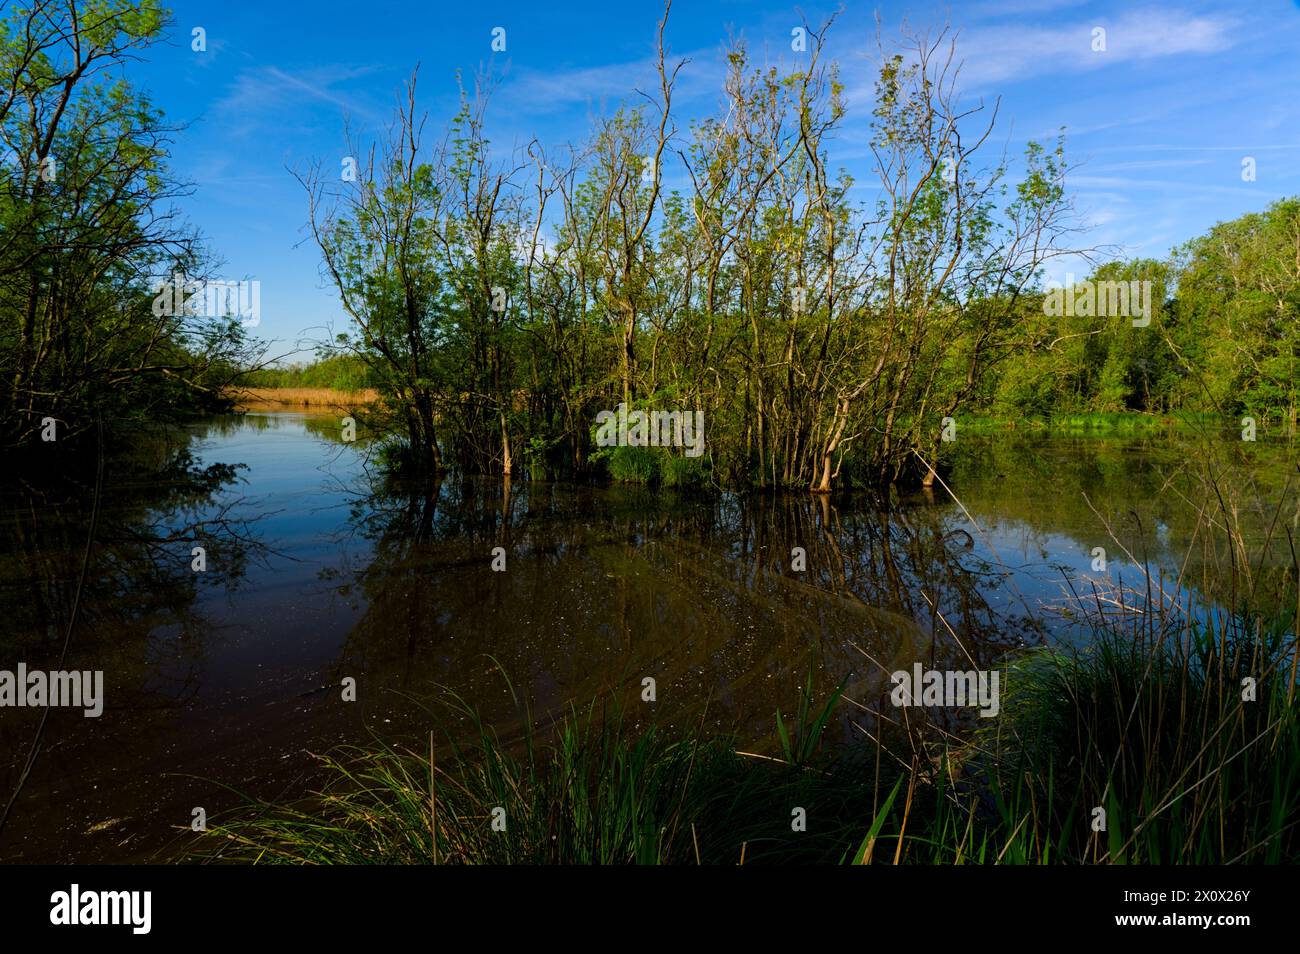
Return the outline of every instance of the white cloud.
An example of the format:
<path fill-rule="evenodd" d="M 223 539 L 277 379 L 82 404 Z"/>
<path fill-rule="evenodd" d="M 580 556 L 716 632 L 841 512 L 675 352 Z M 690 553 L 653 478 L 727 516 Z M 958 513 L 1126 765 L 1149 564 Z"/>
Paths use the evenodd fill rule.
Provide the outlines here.
<path fill-rule="evenodd" d="M 1125 12 L 1116 17 L 1102 16 L 1055 26 L 1003 25 L 977 27 L 961 32 L 957 49 L 963 60 L 962 79 L 966 89 L 993 83 L 1021 80 L 1048 73 L 1083 72 L 1170 56 L 1219 52 L 1233 45 L 1231 34 L 1235 21 L 1217 16 L 1197 16 L 1173 9 L 1146 9 Z M 1093 28 L 1105 28 L 1106 51 L 1093 51 Z"/>
<path fill-rule="evenodd" d="M 236 77 L 227 93 L 214 104 L 213 112 L 223 119 L 236 118 L 251 122 L 269 117 L 282 123 L 286 110 L 298 109 L 306 102 L 324 102 L 338 107 L 342 111 L 372 122 L 381 122 L 386 118 L 384 113 L 372 108 L 367 103 L 336 89 L 342 84 L 374 72 L 378 68 L 331 66 L 314 68 L 295 74 L 274 66 L 267 66 L 243 71 Z"/>
<path fill-rule="evenodd" d="M 659 87 L 656 57 L 647 56 L 638 60 L 591 67 L 551 70 L 520 68 L 512 71 L 507 82 L 502 84 L 497 95 L 502 104 L 529 113 L 548 113 L 564 111 L 576 106 L 589 105 L 601 109 L 626 101 L 630 104 L 642 104 L 647 101 L 637 93 L 638 89 L 653 97 L 658 97 Z M 716 95 L 720 94 L 723 72 L 720 58 L 716 50 L 701 50 L 679 55 L 669 50 L 665 61 L 669 71 L 682 59 L 689 60 L 678 74 L 674 90 L 674 113 L 683 104 L 705 94 Z"/>

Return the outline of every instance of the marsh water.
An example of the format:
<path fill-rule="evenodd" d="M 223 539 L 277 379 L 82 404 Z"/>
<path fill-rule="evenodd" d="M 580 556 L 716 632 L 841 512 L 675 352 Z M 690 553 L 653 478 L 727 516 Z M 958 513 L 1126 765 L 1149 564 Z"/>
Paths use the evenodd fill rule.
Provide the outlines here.
<path fill-rule="evenodd" d="M 1207 527 L 1231 514 L 1248 551 L 1296 532 L 1295 449 L 1282 444 L 1224 448 L 1244 461 L 1250 480 L 1217 514 L 1200 466 L 1216 454 L 1169 436 L 1123 439 L 1010 436 L 965 439 L 956 450 L 945 488 L 892 497 L 657 492 L 641 488 L 451 479 L 420 486 L 387 481 L 368 463 L 365 446 L 341 441 L 337 415 L 264 412 L 208 420 L 182 434 L 159 432 L 107 463 L 91 535 L 94 476 L 69 475 L 54 489 L 7 483 L 0 507 L 0 668 L 103 670 L 103 715 L 52 708 L 35 763 L 0 837 L 0 861 L 103 862 L 177 858 L 189 847 L 194 808 L 213 818 L 250 798 L 299 799 L 317 782 L 315 753 L 376 740 L 424 749 L 431 729 L 454 736 L 469 725 L 447 702 L 459 697 L 509 738 L 527 718 L 543 725 L 568 704 L 619 698 L 631 720 L 732 731 L 760 748 L 771 741 L 774 711 L 793 709 L 809 673 L 819 694 L 846 678 L 846 697 L 870 709 L 889 693 L 888 671 L 924 665 L 990 668 L 1019 647 L 1089 638 L 1070 607 L 1072 595 L 1154 580 L 1210 606 L 1238 602 L 1242 571 Z M 40 722 L 41 709 L 1 708 L 0 798 L 15 790 Z M 1285 600 L 1285 560 L 1251 574 L 1254 601 Z M 836 744 L 856 745 L 863 737 L 846 717 L 834 730 Z M 643 701 L 645 679 L 654 679 L 655 702 Z"/>

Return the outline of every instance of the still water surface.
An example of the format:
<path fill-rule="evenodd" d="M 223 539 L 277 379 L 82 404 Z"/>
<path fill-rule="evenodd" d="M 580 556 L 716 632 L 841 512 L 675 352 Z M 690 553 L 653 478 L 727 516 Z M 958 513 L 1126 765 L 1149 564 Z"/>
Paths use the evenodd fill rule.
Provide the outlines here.
<path fill-rule="evenodd" d="M 424 487 L 384 483 L 356 445 L 340 443 L 336 418 L 290 412 L 212 419 L 178 439 L 161 434 L 107 469 L 104 498 L 65 669 L 104 670 L 106 701 L 97 720 L 72 709 L 52 711 L 39 758 L 0 837 L 2 861 L 97 862 L 157 859 L 185 849 L 194 807 L 215 815 L 250 798 L 298 797 L 312 789 L 315 752 L 375 739 L 418 745 L 435 723 L 459 731 L 439 701 L 456 692 L 509 736 L 522 720 L 510 686 L 536 722 L 613 691 L 633 718 L 736 731 L 760 748 L 770 736 L 775 708 L 790 712 L 809 671 L 820 694 L 847 677 L 847 697 L 873 707 L 888 695 L 888 671 L 912 667 L 991 668 L 1016 647 L 1087 637 L 1056 610 L 1094 581 L 1142 583 L 1141 565 L 1176 592 L 1231 603 L 1227 553 L 1196 530 L 1205 502 L 1188 476 L 1188 448 L 1168 439 L 1003 439 L 968 442 L 949 479 L 961 503 L 943 489 L 882 502 L 859 496 L 676 495 L 631 488 L 448 480 Z M 0 669 L 55 668 L 75 595 L 90 521 L 86 480 L 53 491 L 9 487 L 0 510 Z M 1291 450 L 1259 447 L 1256 497 L 1273 507 L 1243 513 L 1249 546 L 1296 524 Z M 39 720 L 39 710 L 0 709 L 0 797 L 14 790 Z M 847 717 L 837 730 L 843 745 L 862 741 Z M 656 680 L 656 703 L 640 701 L 645 677 Z M 806 571 L 791 570 L 796 546 L 806 553 Z M 1106 548 L 1106 570 L 1094 571 L 1095 547 Z M 496 547 L 505 550 L 505 572 L 491 569 Z M 342 699 L 347 678 L 356 679 L 356 702 Z M 193 571 L 194 547 L 204 548 L 204 572 Z"/>

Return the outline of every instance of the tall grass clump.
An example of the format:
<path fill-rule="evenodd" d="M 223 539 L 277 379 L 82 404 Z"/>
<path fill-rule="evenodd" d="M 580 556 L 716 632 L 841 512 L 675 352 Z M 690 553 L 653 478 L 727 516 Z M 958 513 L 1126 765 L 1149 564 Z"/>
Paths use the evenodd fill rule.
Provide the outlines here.
<path fill-rule="evenodd" d="M 838 696 L 804 722 L 782 731 L 797 740 L 785 759 L 737 752 L 732 736 L 691 733 L 673 737 L 653 726 L 637 729 L 612 705 L 570 710 L 545 733 L 525 715 L 522 739 L 506 743 L 457 698 L 448 704 L 475 726 L 475 740 L 466 746 L 449 740 L 441 754 L 400 750 L 388 745 L 345 749 L 320 759 L 327 782 L 314 797 L 292 806 L 252 802 L 210 827 L 209 857 L 266 863 L 501 864 L 685 864 L 793 861 L 836 863 L 845 857 L 847 842 L 872 821 L 872 791 L 862 766 L 834 769 L 816 757 L 817 741 Z M 792 829 L 792 806 L 799 806 L 815 821 L 805 832 Z"/>
<path fill-rule="evenodd" d="M 660 469 L 662 486 L 676 488 L 697 488 L 706 484 L 710 476 L 705 457 L 689 457 L 665 450 Z"/>
<path fill-rule="evenodd" d="M 637 446 L 615 446 L 608 451 L 604 458 L 610 477 L 616 481 L 623 483 L 642 484 L 656 484 L 660 477 L 661 454 L 657 449 Z"/>
<path fill-rule="evenodd" d="M 1292 703 L 1294 689 L 1277 629 L 1252 628 L 1249 617 L 1217 616 L 1187 622 L 1184 629 L 1161 633 L 1118 627 L 1098 630 L 1085 649 L 1034 651 L 1012 666 L 1004 721 L 982 739 L 997 755 L 984 761 L 1000 827 L 1018 830 L 1013 848 L 1026 859 L 1156 864 L 1179 863 L 1219 864 L 1243 861 L 1275 863 L 1300 858 L 1300 723 Z"/>
<path fill-rule="evenodd" d="M 341 750 L 320 760 L 327 782 L 316 796 L 288 806 L 252 802 L 211 826 L 210 854 L 227 860 L 288 863 L 495 864 L 849 863 L 1176 864 L 1281 863 L 1300 861 L 1300 723 L 1294 706 L 1294 655 L 1284 626 L 1229 614 L 1161 630 L 1148 618 L 1139 629 L 1101 623 L 1086 647 L 1034 649 L 1009 664 L 1001 717 L 989 728 L 886 739 L 855 753 L 825 751 L 822 736 L 840 696 L 814 707 L 809 685 L 792 719 L 777 712 L 776 755 L 741 752 L 734 736 L 634 727 L 611 705 L 569 711 L 545 731 L 524 714 L 522 737 L 506 743 L 458 699 L 453 707 L 475 727 L 472 744 L 444 743 L 438 756 L 382 745 Z M 794 807 L 809 820 L 803 832 L 791 826 Z"/>

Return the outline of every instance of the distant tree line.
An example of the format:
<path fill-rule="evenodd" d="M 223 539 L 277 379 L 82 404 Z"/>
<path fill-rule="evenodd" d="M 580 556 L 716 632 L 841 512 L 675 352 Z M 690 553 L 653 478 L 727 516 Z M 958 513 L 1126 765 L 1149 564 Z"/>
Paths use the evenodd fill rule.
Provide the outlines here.
<path fill-rule="evenodd" d="M 990 379 L 979 406 L 996 415 L 1011 418 L 1044 418 L 1081 412 L 1137 411 L 1158 414 L 1187 411 L 1233 418 L 1245 414 L 1295 430 L 1300 382 L 1300 198 L 1275 201 L 1267 209 L 1216 225 L 1208 233 L 1181 246 L 1165 261 L 1143 259 L 1103 264 L 1086 280 L 1094 282 L 1149 281 L 1152 289 L 1150 323 L 1139 328 L 1124 316 L 1046 316 L 1044 308 L 1029 309 L 1024 322 L 1025 349 Z"/>
<path fill-rule="evenodd" d="M 241 384 L 251 387 L 264 388 L 316 388 L 355 392 L 373 387 L 370 370 L 366 363 L 351 355 L 338 354 L 307 363 L 280 364 L 253 369 L 241 378 Z"/>

